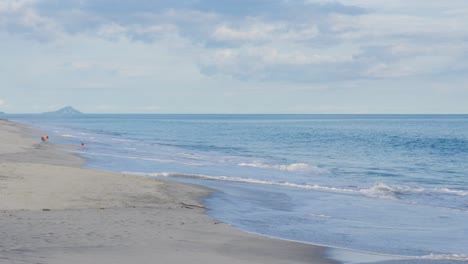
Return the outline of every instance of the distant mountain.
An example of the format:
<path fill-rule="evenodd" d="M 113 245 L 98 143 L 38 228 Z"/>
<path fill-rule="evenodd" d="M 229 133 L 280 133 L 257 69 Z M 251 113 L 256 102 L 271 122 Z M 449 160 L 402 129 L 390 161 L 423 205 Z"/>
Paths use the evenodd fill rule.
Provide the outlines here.
<path fill-rule="evenodd" d="M 70 106 L 66 106 L 68 107 L 65 107 L 56 111 L 48 112 L 43 113 L 43 115 L 54 116 L 74 116 L 84 114 Z"/>

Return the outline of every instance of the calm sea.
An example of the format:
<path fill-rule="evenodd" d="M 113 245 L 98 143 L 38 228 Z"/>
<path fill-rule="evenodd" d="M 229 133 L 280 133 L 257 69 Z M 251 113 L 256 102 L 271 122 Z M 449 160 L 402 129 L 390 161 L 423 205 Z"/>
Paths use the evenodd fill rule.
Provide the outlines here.
<path fill-rule="evenodd" d="M 468 115 L 87 115 L 65 118 L 54 118 L 37 115 L 17 115 L 9 117 L 13 120 L 27 123 L 48 131 L 52 141 L 79 145 L 82 141 L 86 147 L 77 152 L 88 160 L 86 167 L 136 174 L 136 176 L 161 177 L 203 185 L 218 190 L 204 202 L 211 208 L 209 215 L 243 230 L 270 236 L 363 251 L 437 259 L 468 260 Z"/>

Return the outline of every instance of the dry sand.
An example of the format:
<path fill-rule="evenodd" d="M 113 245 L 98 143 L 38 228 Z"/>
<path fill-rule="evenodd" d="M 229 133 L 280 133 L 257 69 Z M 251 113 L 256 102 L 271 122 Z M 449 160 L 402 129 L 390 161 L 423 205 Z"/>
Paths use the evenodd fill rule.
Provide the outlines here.
<path fill-rule="evenodd" d="M 82 169 L 83 160 L 63 150 L 70 147 L 39 141 L 40 133 L 11 122 L 0 120 L 0 263 L 133 263 L 296 263 L 335 263 L 324 258 L 325 249 L 317 246 L 266 238 L 242 232 L 206 216 L 199 199 L 204 196 L 209 195 L 210 191 L 196 186 L 128 175 Z"/>

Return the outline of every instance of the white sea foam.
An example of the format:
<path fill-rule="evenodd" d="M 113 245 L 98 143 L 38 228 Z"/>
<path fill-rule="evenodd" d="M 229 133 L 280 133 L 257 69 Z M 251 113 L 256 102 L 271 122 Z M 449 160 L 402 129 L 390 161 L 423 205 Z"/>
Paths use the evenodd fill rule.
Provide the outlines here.
<path fill-rule="evenodd" d="M 423 188 L 418 188 L 406 186 L 393 185 L 389 185 L 382 183 L 378 183 L 373 186 L 367 189 L 361 189 L 360 192 L 365 195 L 369 197 L 389 199 L 399 199 L 401 195 L 405 194 L 416 193 L 421 193 L 425 191 L 425 189 Z"/>
<path fill-rule="evenodd" d="M 183 161 L 172 159 L 164 159 L 148 157 L 135 156 L 121 155 L 114 154 L 100 153 L 90 152 L 80 151 L 75 152 L 87 155 L 98 156 L 103 156 L 119 158 L 135 160 L 140 160 L 156 162 L 165 163 L 175 163 L 187 165 L 198 166 L 204 165 L 203 163 L 199 163 L 190 161 Z"/>
<path fill-rule="evenodd" d="M 468 195 L 468 191 L 459 190 L 455 190 L 446 188 L 436 188 L 438 189 L 433 189 L 438 192 L 452 194 L 460 196 L 466 196 Z"/>
<path fill-rule="evenodd" d="M 222 181 L 267 185 L 281 186 L 301 189 L 322 191 L 340 193 L 348 193 L 361 194 L 373 198 L 396 200 L 400 199 L 400 196 L 407 194 L 416 194 L 428 191 L 423 188 L 419 188 L 406 186 L 390 185 L 382 183 L 378 183 L 371 187 L 362 189 L 344 188 L 335 187 L 318 185 L 319 184 L 301 184 L 288 182 L 284 182 L 247 178 L 224 176 L 216 176 L 197 174 L 185 174 L 165 172 L 157 173 L 147 173 L 125 172 L 123 173 L 133 174 L 150 177 L 170 177 L 191 178 Z M 458 192 L 447 189 L 444 192 L 460 195 Z"/>
<path fill-rule="evenodd" d="M 419 257 L 416 258 L 420 259 L 439 260 L 446 260 L 459 261 L 468 262 L 468 255 L 462 254 L 430 254 L 430 255 Z"/>
<path fill-rule="evenodd" d="M 63 134 L 65 135 L 61 135 L 61 137 L 70 138 L 78 138 L 76 136 L 68 134 Z"/>
<path fill-rule="evenodd" d="M 309 216 L 321 218 L 330 218 L 332 217 L 327 215 L 321 214 L 309 214 Z"/>
<path fill-rule="evenodd" d="M 315 185 L 303 184 L 299 184 L 287 182 L 279 182 L 275 181 L 261 180 L 249 178 L 245 178 L 225 176 L 215 176 L 196 174 L 184 174 L 164 172 L 158 173 L 150 173 L 128 172 L 121 172 L 124 173 L 131 174 L 150 177 L 169 177 L 192 178 L 210 180 L 247 183 L 255 184 L 270 185 L 289 187 L 302 189 L 315 190 L 336 192 L 347 193 L 356 193 L 356 190 L 341 188 L 322 186 L 314 184 Z"/>
<path fill-rule="evenodd" d="M 253 167 L 269 169 L 273 169 L 285 171 L 309 172 L 322 173 L 326 172 L 326 170 L 321 168 L 304 163 L 295 163 L 283 165 L 278 165 L 253 162 L 255 163 L 241 163 L 237 165 L 247 167 Z"/>
<path fill-rule="evenodd" d="M 377 198 L 398 199 L 399 191 L 396 189 L 382 183 L 379 183 L 368 189 L 361 189 L 360 192 L 365 195 L 371 197 Z"/>
<path fill-rule="evenodd" d="M 159 162 L 166 163 L 172 163 L 176 162 L 175 160 L 165 159 L 150 158 L 146 157 L 132 156 L 124 155 L 108 154 L 104 153 L 86 152 L 79 151 L 76 153 L 80 153 L 88 155 L 99 156 L 103 156 L 114 157 L 118 158 L 131 159 L 142 160 Z"/>
<path fill-rule="evenodd" d="M 460 196 L 468 196 L 468 191 L 450 189 L 446 188 L 436 188 L 430 189 L 432 188 L 413 187 L 400 185 L 390 185 L 382 183 L 376 183 L 375 185 L 369 188 L 360 190 L 361 193 L 367 196 L 377 198 L 382 198 L 397 199 L 401 196 L 407 194 L 420 194 L 425 193 L 429 195 L 436 193 L 442 193 Z"/>
<path fill-rule="evenodd" d="M 124 147 L 123 149 L 132 151 L 136 151 L 138 149 L 136 148 L 128 147 Z"/>
<path fill-rule="evenodd" d="M 348 263 L 355 263 L 380 262 L 390 261 L 395 262 L 399 260 L 430 260 L 453 261 L 468 262 L 468 255 L 462 254 L 433 254 L 422 256 L 416 256 L 398 255 L 386 254 L 363 251 L 358 251 L 351 249 L 347 248 L 335 247 L 328 245 L 321 245 L 324 246 L 328 246 L 332 247 L 331 252 L 333 259 L 342 261 Z M 366 260 L 365 262 L 362 260 Z"/>
<path fill-rule="evenodd" d="M 111 138 L 112 141 L 121 142 L 134 142 L 136 141 L 131 139 L 117 138 Z"/>

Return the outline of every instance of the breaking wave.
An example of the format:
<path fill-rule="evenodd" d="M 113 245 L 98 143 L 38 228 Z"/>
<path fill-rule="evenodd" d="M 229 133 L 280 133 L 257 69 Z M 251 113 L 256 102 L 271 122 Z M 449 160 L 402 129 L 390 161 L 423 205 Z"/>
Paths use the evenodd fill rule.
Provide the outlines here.
<path fill-rule="evenodd" d="M 61 137 L 68 138 L 77 138 L 77 136 L 72 135 L 68 134 L 65 134 L 61 135 Z"/>
<path fill-rule="evenodd" d="M 468 192 L 463 190 L 457 190 L 445 188 L 430 188 L 414 187 L 398 185 L 389 185 L 382 183 L 378 183 L 373 186 L 369 188 L 360 190 L 361 193 L 367 196 L 377 198 L 400 199 L 402 195 L 419 194 L 425 194 L 429 195 L 434 194 L 446 194 L 460 196 L 467 196 Z"/>
<path fill-rule="evenodd" d="M 466 196 L 468 195 L 468 191 L 459 190 L 455 190 L 446 188 L 436 188 L 438 189 L 433 189 L 439 192 L 444 193 L 452 194 L 460 196 Z"/>
<path fill-rule="evenodd" d="M 170 173 L 166 172 L 158 173 L 150 173 L 128 172 L 121 172 L 123 173 L 136 175 L 148 177 L 162 177 L 189 178 L 198 179 L 213 180 L 233 182 L 247 183 L 256 184 L 269 185 L 289 187 L 303 189 L 316 190 L 336 192 L 351 193 L 357 192 L 356 190 L 341 188 L 322 186 L 314 184 L 313 185 L 307 184 L 300 184 L 288 182 L 282 182 L 265 180 L 261 180 L 249 178 L 234 177 L 226 176 L 215 176 L 196 174 L 190 174 Z"/>
<path fill-rule="evenodd" d="M 294 188 L 329 192 L 355 194 L 360 194 L 372 198 L 394 200 L 398 200 L 402 198 L 402 196 L 407 195 L 423 194 L 445 193 L 453 195 L 465 196 L 466 192 L 461 190 L 441 189 L 427 189 L 414 187 L 394 185 L 389 185 L 382 183 L 377 183 L 369 188 L 364 188 L 350 187 L 348 188 L 318 185 L 319 184 L 304 184 L 282 181 L 262 180 L 258 179 L 237 177 L 225 176 L 215 176 L 199 174 L 193 174 L 171 173 L 167 172 L 155 173 L 125 172 L 121 172 L 124 173 L 148 177 L 163 177 L 186 178 L 221 181 L 245 183 L 267 185 L 280 186 Z"/>
<path fill-rule="evenodd" d="M 438 260 L 442 260 L 459 261 L 468 262 L 468 255 L 462 254 L 431 254 L 429 255 L 424 256 L 420 257 L 416 257 L 419 259 Z"/>
<path fill-rule="evenodd" d="M 239 166 L 248 167 L 252 167 L 268 169 L 273 169 L 285 171 L 298 172 L 309 172 L 322 173 L 327 172 L 327 170 L 314 166 L 304 163 L 295 163 L 283 165 L 278 165 L 262 163 L 240 163 Z"/>
<path fill-rule="evenodd" d="M 394 199 L 399 199 L 401 195 L 405 194 L 414 193 L 421 193 L 425 191 L 425 189 L 423 188 L 416 188 L 404 186 L 393 186 L 387 185 L 383 183 L 378 183 L 373 186 L 369 188 L 360 190 L 361 193 L 369 197 L 379 198 Z"/>

